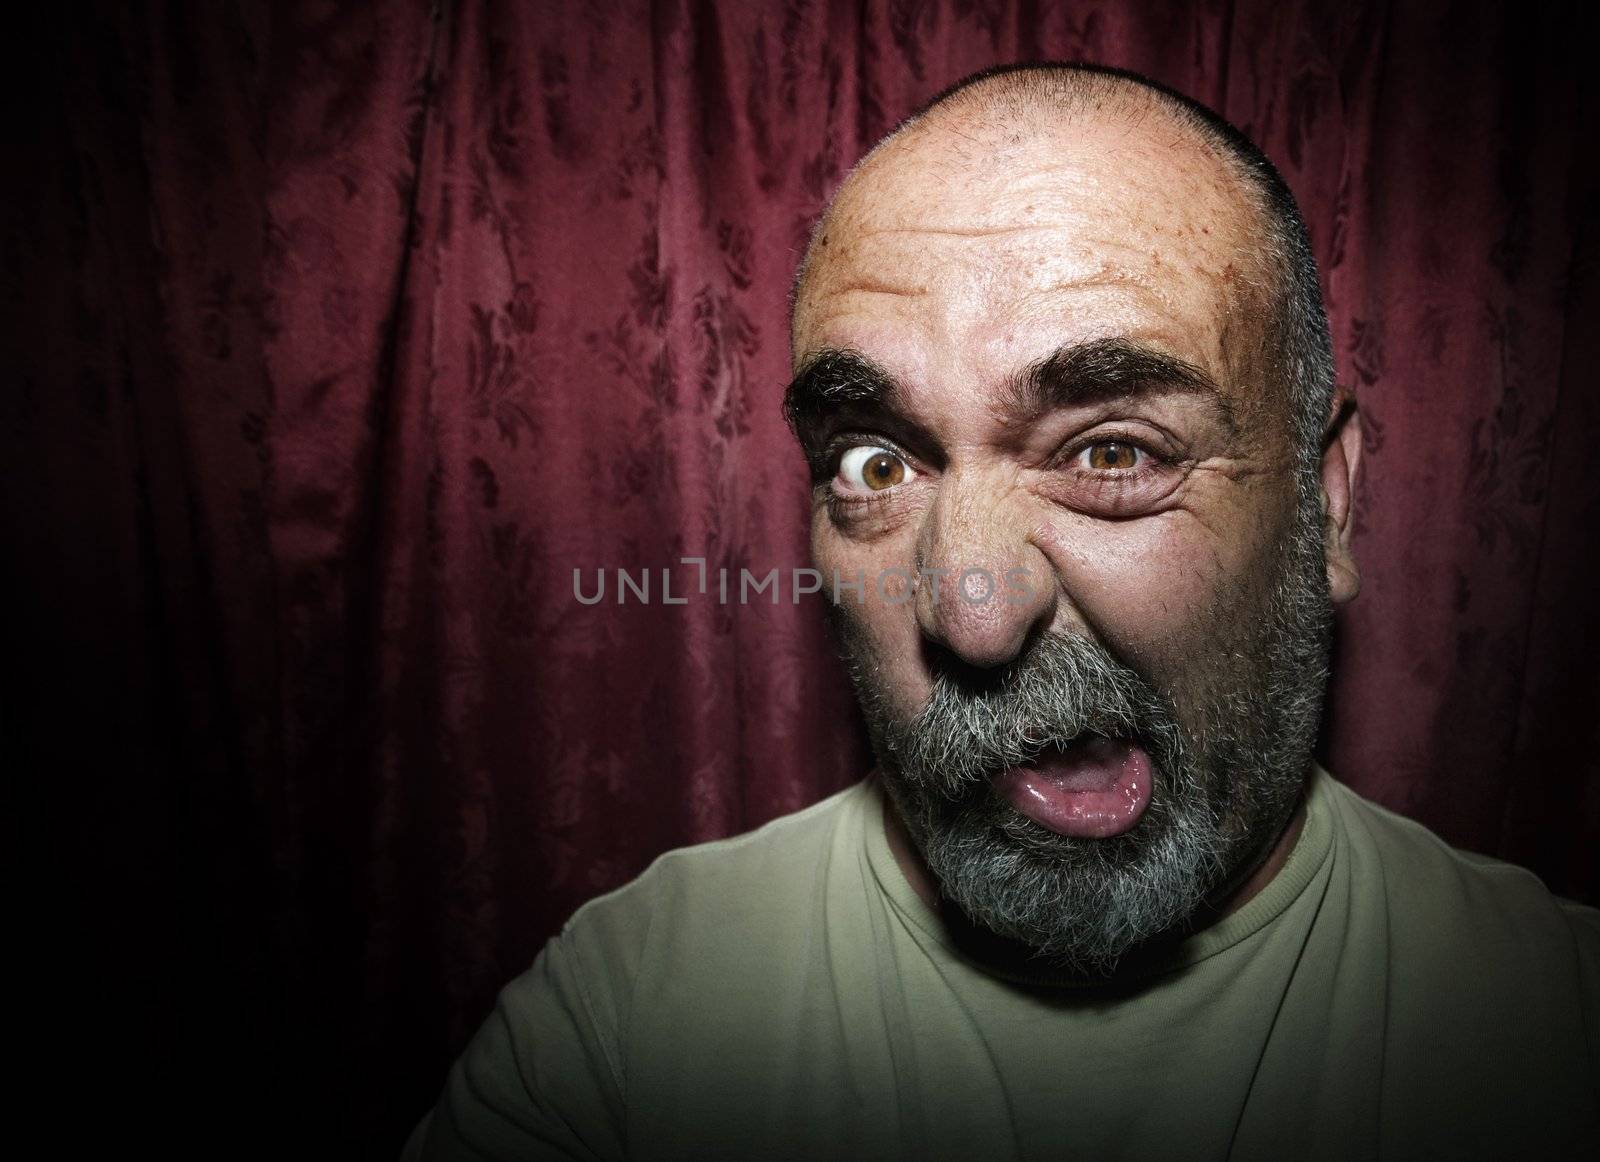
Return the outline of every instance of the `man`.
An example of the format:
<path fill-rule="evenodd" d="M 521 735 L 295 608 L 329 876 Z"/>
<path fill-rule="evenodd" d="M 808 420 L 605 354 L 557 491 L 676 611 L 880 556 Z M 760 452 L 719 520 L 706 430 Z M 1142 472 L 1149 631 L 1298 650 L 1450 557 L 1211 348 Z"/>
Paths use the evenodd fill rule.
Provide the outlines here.
<path fill-rule="evenodd" d="M 1314 266 L 1291 195 L 1259 151 L 1204 109 L 1126 73 L 1042 66 L 982 75 L 947 93 L 881 143 L 845 182 L 815 235 L 796 287 L 789 415 L 814 473 L 813 555 L 824 576 L 869 580 L 840 594 L 832 614 L 881 761 L 874 779 L 748 836 L 669 854 L 632 885 L 584 907 L 515 983 L 462 1059 L 412 1146 L 424 1157 L 733 1158 L 1356 1158 L 1567 1156 L 1595 1144 L 1600 1053 L 1600 914 L 1553 899 L 1529 873 L 1451 850 L 1421 828 L 1363 801 L 1312 765 L 1332 609 L 1360 586 L 1349 550 L 1351 488 L 1361 450 L 1357 415 L 1337 393 Z"/>

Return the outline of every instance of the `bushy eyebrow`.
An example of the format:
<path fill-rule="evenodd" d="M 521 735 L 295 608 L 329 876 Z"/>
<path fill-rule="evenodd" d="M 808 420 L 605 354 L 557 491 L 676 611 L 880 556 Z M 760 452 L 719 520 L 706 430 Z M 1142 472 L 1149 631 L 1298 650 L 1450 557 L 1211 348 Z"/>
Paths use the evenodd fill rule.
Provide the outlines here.
<path fill-rule="evenodd" d="M 1007 421 L 1024 424 L 1052 410 L 1144 394 L 1172 392 L 1207 396 L 1229 429 L 1238 430 L 1231 403 L 1216 382 L 1203 369 L 1177 357 L 1122 338 L 1103 338 L 1063 346 L 1025 369 L 1008 384 L 1001 405 Z"/>
<path fill-rule="evenodd" d="M 806 358 L 786 390 L 783 407 L 786 421 L 803 444 L 823 419 L 849 405 L 899 411 L 900 387 L 889 373 L 858 352 L 846 349 L 824 349 Z"/>
<path fill-rule="evenodd" d="M 1142 395 L 1174 392 L 1206 396 L 1230 431 L 1238 431 L 1230 400 L 1206 371 L 1180 358 L 1123 338 L 1105 338 L 1065 345 L 1024 369 L 1006 385 L 999 403 L 1002 421 L 1022 427 L 1053 410 Z M 786 390 L 783 408 L 787 422 L 809 456 L 815 454 L 815 436 L 826 419 L 843 410 L 884 410 L 906 417 L 902 389 L 893 376 L 859 351 L 829 348 L 818 351 L 804 361 Z"/>

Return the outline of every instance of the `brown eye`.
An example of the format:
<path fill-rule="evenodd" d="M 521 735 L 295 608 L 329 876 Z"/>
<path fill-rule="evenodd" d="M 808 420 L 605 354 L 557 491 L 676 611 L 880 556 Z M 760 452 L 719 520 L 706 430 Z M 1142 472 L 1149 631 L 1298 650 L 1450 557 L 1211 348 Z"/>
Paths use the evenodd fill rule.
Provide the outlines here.
<path fill-rule="evenodd" d="M 863 471 L 864 480 L 871 489 L 880 490 L 900 483 L 904 477 L 904 464 L 896 457 L 887 453 L 879 453 L 868 460 Z"/>
<path fill-rule="evenodd" d="M 1115 441 L 1103 441 L 1092 445 L 1087 449 L 1089 466 L 1096 470 L 1115 470 L 1131 468 L 1135 465 L 1140 451 L 1131 444 Z"/>
<path fill-rule="evenodd" d="M 900 456 L 885 448 L 867 445 L 858 445 L 845 452 L 840 461 L 839 475 L 849 491 L 865 490 L 879 492 L 901 484 L 914 475 Z"/>

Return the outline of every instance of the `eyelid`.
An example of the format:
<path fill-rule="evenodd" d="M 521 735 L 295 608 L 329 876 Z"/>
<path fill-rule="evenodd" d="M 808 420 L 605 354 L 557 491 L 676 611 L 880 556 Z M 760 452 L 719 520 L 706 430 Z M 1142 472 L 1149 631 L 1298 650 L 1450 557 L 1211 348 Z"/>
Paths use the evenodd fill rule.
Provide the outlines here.
<path fill-rule="evenodd" d="M 874 442 L 855 442 L 844 447 L 837 459 L 836 470 L 830 482 L 834 491 L 852 500 L 867 496 L 885 496 L 916 479 L 919 474 L 908 459 L 895 450 Z M 867 465 L 885 454 L 899 463 L 902 478 L 877 489 L 865 480 L 864 473 Z M 856 458 L 850 470 L 846 471 L 846 463 Z"/>
<path fill-rule="evenodd" d="M 1052 467 L 1063 468 L 1071 466 L 1083 453 L 1098 445 L 1110 443 L 1124 444 L 1135 449 L 1159 466 L 1170 466 L 1182 458 L 1169 449 L 1158 446 L 1158 442 L 1146 436 L 1124 431 L 1110 431 L 1098 429 L 1092 432 L 1082 434 L 1066 442 L 1055 457 Z M 1105 475 L 1112 472 L 1124 472 L 1134 474 L 1147 469 L 1146 464 L 1124 470 L 1095 469 L 1096 474 Z"/>
<path fill-rule="evenodd" d="M 1050 496 L 1059 504 L 1095 519 L 1118 520 L 1136 519 L 1159 511 L 1181 486 L 1194 462 L 1176 441 L 1153 440 L 1147 436 L 1103 429 L 1083 434 L 1067 442 L 1050 466 L 1055 470 L 1045 476 Z M 1104 443 L 1117 443 L 1131 447 L 1144 454 L 1144 461 L 1128 468 L 1092 468 L 1078 461 L 1090 448 Z"/>
<path fill-rule="evenodd" d="M 832 435 L 823 445 L 822 458 L 831 474 L 836 474 L 843 455 L 853 448 L 867 446 L 880 448 L 901 458 L 909 467 L 920 473 L 922 469 L 917 458 L 908 453 L 900 443 L 882 434 L 859 431 L 848 431 Z"/>

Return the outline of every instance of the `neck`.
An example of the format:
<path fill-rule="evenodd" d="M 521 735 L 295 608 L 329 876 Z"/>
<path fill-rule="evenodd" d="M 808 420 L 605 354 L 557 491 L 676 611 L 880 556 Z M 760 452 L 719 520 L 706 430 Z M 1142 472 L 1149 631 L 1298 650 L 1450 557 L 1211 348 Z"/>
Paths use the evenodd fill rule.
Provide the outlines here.
<path fill-rule="evenodd" d="M 1290 806 L 1287 816 L 1280 824 L 1273 839 L 1267 842 L 1252 859 L 1245 861 L 1238 872 L 1207 900 L 1192 922 L 1191 931 L 1198 931 L 1235 913 L 1267 887 L 1287 862 L 1302 831 L 1306 815 L 1305 794 L 1303 789 Z"/>

